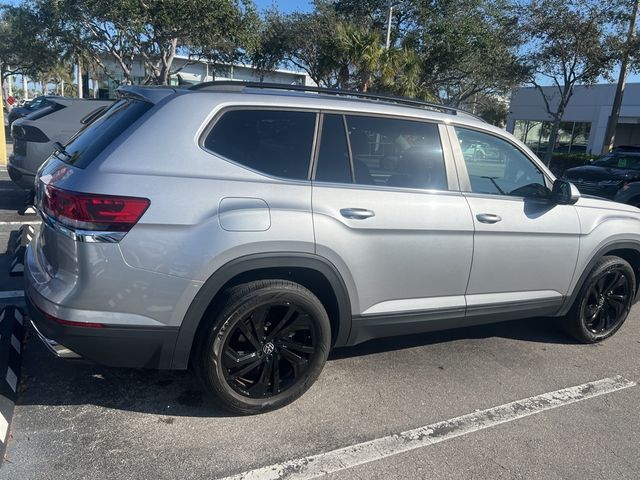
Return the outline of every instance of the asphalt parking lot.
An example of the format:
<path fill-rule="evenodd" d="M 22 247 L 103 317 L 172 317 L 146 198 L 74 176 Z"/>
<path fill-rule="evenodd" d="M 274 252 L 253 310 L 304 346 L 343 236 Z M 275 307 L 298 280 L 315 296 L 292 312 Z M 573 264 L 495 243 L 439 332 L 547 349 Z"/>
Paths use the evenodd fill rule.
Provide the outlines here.
<path fill-rule="evenodd" d="M 0 479 L 22 480 L 59 479 L 215 479 L 268 467 L 249 474 L 246 478 L 309 477 L 315 462 L 326 466 L 327 457 L 305 458 L 350 446 L 334 460 L 331 479 L 448 478 L 456 479 L 567 478 L 637 479 L 640 475 L 640 388 L 632 383 L 640 381 L 640 306 L 636 306 L 623 328 L 612 339 L 595 346 L 577 345 L 561 332 L 553 319 L 536 319 L 377 341 L 333 352 L 318 382 L 298 402 L 278 411 L 254 417 L 230 417 L 209 401 L 192 373 L 115 369 L 53 358 L 33 334 L 28 335 L 22 348 L 22 376 Z M 379 438 L 397 442 L 396 434 L 476 412 L 488 419 L 481 428 L 449 429 L 446 437 L 407 450 L 378 448 L 379 443 L 362 444 Z M 17 216 L 23 193 L 13 188 L 0 166 L 0 252 L 4 252 L 11 231 L 34 218 Z M 527 398 L 534 414 L 507 420 L 489 409 Z M 542 409 L 539 395 L 581 385 L 577 394 L 552 409 Z M 0 291 L 20 290 L 22 279 L 7 276 L 8 255 L 0 255 Z M 593 381 L 625 378 L 623 387 L 593 397 Z M 302 459 L 294 469 L 282 462 Z M 363 450 L 365 461 L 352 461 Z"/>

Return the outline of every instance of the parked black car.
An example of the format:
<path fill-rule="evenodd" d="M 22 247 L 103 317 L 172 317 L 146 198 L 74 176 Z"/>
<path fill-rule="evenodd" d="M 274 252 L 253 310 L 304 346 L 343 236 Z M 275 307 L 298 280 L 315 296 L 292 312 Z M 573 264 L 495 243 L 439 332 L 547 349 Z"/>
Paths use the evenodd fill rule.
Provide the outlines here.
<path fill-rule="evenodd" d="M 9 112 L 8 119 L 9 128 L 15 120 L 26 116 L 36 111 L 49 106 L 56 107 L 57 103 L 52 100 L 66 97 L 52 96 L 38 96 L 24 106 L 14 108 Z"/>
<path fill-rule="evenodd" d="M 575 184 L 581 193 L 606 198 L 640 207 L 640 151 L 634 151 L 630 149 L 619 149 L 598 158 L 590 164 L 572 168 L 565 171 L 563 178 Z"/>

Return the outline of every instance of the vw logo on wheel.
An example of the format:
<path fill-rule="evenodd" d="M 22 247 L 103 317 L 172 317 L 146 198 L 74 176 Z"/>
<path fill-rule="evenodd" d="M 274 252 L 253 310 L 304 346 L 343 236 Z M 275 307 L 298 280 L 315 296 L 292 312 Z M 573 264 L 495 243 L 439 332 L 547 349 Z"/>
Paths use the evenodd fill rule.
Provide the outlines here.
<path fill-rule="evenodd" d="M 269 342 L 264 345 L 263 350 L 264 354 L 269 355 L 273 353 L 275 349 L 275 347 L 273 343 Z"/>

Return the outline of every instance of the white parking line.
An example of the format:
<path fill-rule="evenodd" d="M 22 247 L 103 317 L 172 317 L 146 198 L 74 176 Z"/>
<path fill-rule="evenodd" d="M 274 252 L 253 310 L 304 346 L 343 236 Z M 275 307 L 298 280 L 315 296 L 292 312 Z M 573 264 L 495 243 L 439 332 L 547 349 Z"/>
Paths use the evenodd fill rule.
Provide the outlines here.
<path fill-rule="evenodd" d="M 8 423 L 6 419 L 2 413 L 0 413 L 0 440 L 2 443 L 6 443 L 6 437 L 8 429 Z"/>
<path fill-rule="evenodd" d="M 637 384 L 620 376 L 616 376 L 527 398 L 418 428 L 331 451 L 257 469 L 228 477 L 222 480 L 257 480 L 310 479 L 336 472 L 437 443 L 566 405 L 634 386 Z"/>
<path fill-rule="evenodd" d="M 24 291 L 22 290 L 17 290 L 15 291 L 0 291 L 0 299 L 12 298 L 16 298 L 23 297 L 24 295 Z"/>

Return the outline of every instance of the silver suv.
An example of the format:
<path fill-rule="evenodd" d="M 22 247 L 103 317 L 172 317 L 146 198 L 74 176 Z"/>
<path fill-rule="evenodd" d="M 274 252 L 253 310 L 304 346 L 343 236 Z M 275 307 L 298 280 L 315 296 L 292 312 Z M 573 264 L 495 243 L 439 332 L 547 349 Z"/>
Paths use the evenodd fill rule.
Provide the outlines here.
<path fill-rule="evenodd" d="M 536 316 L 556 316 L 577 340 L 589 343 L 605 339 L 619 330 L 636 298 L 636 280 L 640 262 L 640 211 L 634 207 L 580 195 L 573 185 L 555 178 L 527 147 L 507 133 L 460 111 L 406 100 L 300 87 L 212 83 L 186 89 L 128 87 L 120 90 L 120 101 L 50 158 L 37 174 L 37 204 L 44 222 L 26 257 L 26 291 L 34 325 L 47 346 L 63 357 L 81 356 L 111 366 L 185 369 L 192 364 L 221 405 L 237 413 L 256 413 L 286 405 L 307 390 L 319 376 L 330 349 L 377 338 Z M 474 154 L 482 145 L 482 159 Z"/>

